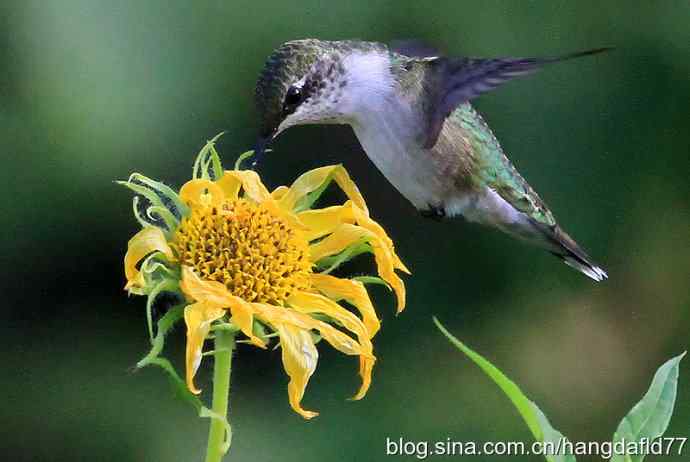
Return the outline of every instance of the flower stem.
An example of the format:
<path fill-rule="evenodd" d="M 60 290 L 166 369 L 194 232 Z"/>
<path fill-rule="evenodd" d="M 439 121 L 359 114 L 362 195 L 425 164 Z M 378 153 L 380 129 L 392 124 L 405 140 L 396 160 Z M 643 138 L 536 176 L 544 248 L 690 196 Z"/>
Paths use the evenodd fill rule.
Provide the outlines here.
<path fill-rule="evenodd" d="M 223 419 L 211 418 L 206 457 L 205 462 L 220 462 L 227 450 L 225 436 L 227 428 L 227 441 L 228 447 L 232 436 L 229 428 L 223 422 L 227 420 L 232 354 L 235 344 L 235 333 L 222 330 L 215 332 L 215 347 L 214 364 L 212 410 L 215 415 Z"/>

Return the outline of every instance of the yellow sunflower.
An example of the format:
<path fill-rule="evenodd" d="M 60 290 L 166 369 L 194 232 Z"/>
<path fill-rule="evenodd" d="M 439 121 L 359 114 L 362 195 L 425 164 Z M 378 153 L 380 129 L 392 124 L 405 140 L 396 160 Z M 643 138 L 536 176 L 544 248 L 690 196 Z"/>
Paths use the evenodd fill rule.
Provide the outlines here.
<path fill-rule="evenodd" d="M 249 343 L 264 349 L 273 337 L 279 338 L 284 368 L 290 379 L 288 386 L 289 402 L 293 409 L 308 420 L 318 413 L 302 409 L 301 402 L 308 381 L 315 370 L 318 358 L 315 342 L 322 338 L 342 353 L 359 356 L 361 385 L 353 399 L 361 399 L 369 388 L 375 359 L 371 340 L 378 330 L 380 323 L 364 284 L 370 282 L 385 283 L 396 293 L 398 313 L 405 308 L 405 287 L 395 270 L 410 273 L 396 254 L 391 240 L 381 226 L 371 219 L 364 199 L 344 168 L 338 165 L 318 168 L 304 173 L 289 187 L 281 186 L 269 192 L 256 172 L 239 169 L 240 159 L 233 170 L 223 170 L 212 139 L 200 153 L 194 167 L 194 176 L 177 191 L 139 174 L 133 174 L 124 184 L 135 192 L 134 212 L 143 227 L 129 242 L 124 264 L 128 292 L 148 296 L 147 309 L 150 333 L 153 339 L 151 307 L 157 296 L 164 292 L 180 293 L 187 332 L 186 355 L 186 385 L 191 392 L 199 394 L 193 380 L 203 357 L 204 342 L 215 326 L 241 332 Z M 374 254 L 378 277 L 343 278 L 332 275 L 332 271 L 350 258 L 366 252 Z M 349 199 L 344 204 L 323 208 L 311 208 L 330 182 L 335 182 Z M 354 311 L 342 305 L 344 300 Z"/>

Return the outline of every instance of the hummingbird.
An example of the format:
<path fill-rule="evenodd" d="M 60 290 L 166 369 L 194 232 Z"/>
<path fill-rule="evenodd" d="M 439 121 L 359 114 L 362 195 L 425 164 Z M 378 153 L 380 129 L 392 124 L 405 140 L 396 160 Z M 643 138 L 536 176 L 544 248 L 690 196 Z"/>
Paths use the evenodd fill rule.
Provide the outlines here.
<path fill-rule="evenodd" d="M 412 44 L 395 47 L 376 42 L 304 39 L 285 42 L 270 55 L 257 81 L 255 96 L 260 122 L 260 131 L 255 150 L 255 159 L 259 160 L 272 140 L 291 126 L 307 124 L 349 124 L 368 157 L 394 187 L 424 216 L 438 219 L 462 216 L 469 221 L 493 227 L 549 251 L 570 266 L 596 281 L 601 281 L 608 276 L 559 225 L 546 204 L 514 167 L 489 127 L 470 101 L 510 80 L 532 73 L 544 65 L 606 51 L 601 48 L 556 57 L 538 58 L 479 58 L 436 56 L 423 47 Z"/>

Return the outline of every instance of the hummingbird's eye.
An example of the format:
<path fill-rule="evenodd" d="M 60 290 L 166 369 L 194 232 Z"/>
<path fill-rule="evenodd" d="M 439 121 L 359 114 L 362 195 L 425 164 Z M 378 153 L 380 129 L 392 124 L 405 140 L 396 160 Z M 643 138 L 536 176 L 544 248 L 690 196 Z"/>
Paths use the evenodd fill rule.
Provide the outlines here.
<path fill-rule="evenodd" d="M 300 103 L 302 96 L 302 92 L 300 88 L 295 86 L 291 86 L 288 90 L 285 97 L 284 104 L 287 108 L 293 107 Z"/>

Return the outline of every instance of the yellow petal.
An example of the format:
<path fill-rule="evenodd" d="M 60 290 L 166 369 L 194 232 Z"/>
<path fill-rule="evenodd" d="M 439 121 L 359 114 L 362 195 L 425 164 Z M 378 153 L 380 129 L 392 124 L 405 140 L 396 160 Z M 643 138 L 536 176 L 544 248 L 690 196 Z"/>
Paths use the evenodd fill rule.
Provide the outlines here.
<path fill-rule="evenodd" d="M 356 207 L 353 207 L 352 213 L 357 224 L 369 230 L 378 236 L 384 245 L 386 245 L 394 261 L 394 267 L 410 275 L 411 273 L 408 268 L 404 265 L 395 252 L 393 242 L 382 227 L 375 221 L 371 219 L 367 213 Z"/>
<path fill-rule="evenodd" d="M 366 348 L 365 341 L 370 346 L 368 331 L 360 319 L 334 301 L 322 295 L 303 292 L 297 292 L 290 296 L 286 302 L 291 308 L 301 313 L 309 314 L 314 313 L 321 313 L 327 315 L 335 320 L 348 330 L 356 334 L 363 348 Z M 371 355 L 371 350 L 367 352 Z"/>
<path fill-rule="evenodd" d="M 216 184 L 222 189 L 224 193 L 224 198 L 232 200 L 237 199 L 240 190 L 242 186 L 242 183 L 238 177 L 234 175 L 230 174 L 226 171 L 220 179 L 216 181 Z"/>
<path fill-rule="evenodd" d="M 194 179 L 185 183 L 180 190 L 179 196 L 182 201 L 183 202 L 189 205 L 208 205 L 219 206 L 225 198 L 224 190 L 216 183 L 206 179 Z"/>
<path fill-rule="evenodd" d="M 311 275 L 311 283 L 313 287 L 327 297 L 337 301 L 344 300 L 356 307 L 362 316 L 362 320 L 368 331 L 370 339 L 377 333 L 380 327 L 380 323 L 375 310 L 363 283 L 358 281 L 338 278 L 327 274 L 320 274 L 316 273 Z"/>
<path fill-rule="evenodd" d="M 325 257 L 337 254 L 349 246 L 361 242 L 368 242 L 372 247 L 377 265 L 379 276 L 391 286 L 395 292 L 398 301 L 397 312 L 399 313 L 405 308 L 405 287 L 401 279 L 395 274 L 394 259 L 388 248 L 375 233 L 360 226 L 348 224 L 341 224 L 333 233 L 317 243 L 310 246 L 310 255 L 313 261 L 317 261 Z"/>
<path fill-rule="evenodd" d="M 271 192 L 271 196 L 274 200 L 279 201 L 289 190 L 290 189 L 286 186 L 280 186 L 275 189 L 275 190 Z"/>
<path fill-rule="evenodd" d="M 249 170 L 230 170 L 225 172 L 225 174 L 233 177 L 240 181 L 243 187 L 244 193 L 244 197 L 248 198 L 258 203 L 262 202 L 270 197 L 270 194 L 262 182 L 259 176 L 256 172 Z"/>
<path fill-rule="evenodd" d="M 185 308 L 184 316 L 187 329 L 186 360 L 186 382 L 190 391 L 195 394 L 199 394 L 201 390 L 196 388 L 194 384 L 193 379 L 200 365 L 202 357 L 202 350 L 205 339 L 209 332 L 212 322 L 222 317 L 224 313 L 223 309 L 205 302 L 197 302 Z"/>
<path fill-rule="evenodd" d="M 257 316 L 263 321 L 274 326 L 281 324 L 288 324 L 306 330 L 317 330 L 323 338 L 335 348 L 345 354 L 350 355 L 359 355 L 366 354 L 359 343 L 349 336 L 338 330 L 326 323 L 315 319 L 305 314 L 279 307 L 260 303 L 251 303 Z"/>
<path fill-rule="evenodd" d="M 342 307 L 332 300 L 321 295 L 302 292 L 293 295 L 287 300 L 287 304 L 292 308 L 302 313 L 322 313 L 332 318 L 339 323 L 345 328 L 357 335 L 363 353 L 360 357 L 360 374 L 362 378 L 362 384 L 359 391 L 352 399 L 361 399 L 366 393 L 371 382 L 371 374 L 375 360 L 368 330 L 362 322 L 353 314 Z"/>
<path fill-rule="evenodd" d="M 286 210 L 293 210 L 297 203 L 308 194 L 319 189 L 327 182 L 333 179 L 343 191 L 350 200 L 363 210 L 368 213 L 366 204 L 360 192 L 355 184 L 350 178 L 346 170 L 340 165 L 336 165 L 317 168 L 309 171 L 300 176 L 292 185 L 289 190 L 280 200 L 280 206 Z"/>
<path fill-rule="evenodd" d="M 290 378 L 288 386 L 288 394 L 291 407 L 305 419 L 310 419 L 318 415 L 318 413 L 301 408 L 301 402 L 308 382 L 315 370 L 318 360 L 318 354 L 309 331 L 287 324 L 276 324 L 275 327 L 280 336 L 283 363 L 286 372 Z"/>
<path fill-rule="evenodd" d="M 298 213 L 297 216 L 302 223 L 306 226 L 308 230 L 305 234 L 306 240 L 311 241 L 317 239 L 333 232 L 342 223 L 354 223 L 353 205 L 351 201 L 347 201 L 344 205 L 317 209 L 312 209 Z"/>
<path fill-rule="evenodd" d="M 362 380 L 360 388 L 356 394 L 352 399 L 355 400 L 359 400 L 363 398 L 366 394 L 371 384 L 373 367 L 375 363 L 376 359 L 372 357 L 360 356 L 360 363 L 359 374 Z"/>
<path fill-rule="evenodd" d="M 150 253 L 158 251 L 164 254 L 170 260 L 174 259 L 173 253 L 171 249 L 168 245 L 164 234 L 160 228 L 153 226 L 147 226 L 142 229 L 132 237 L 128 243 L 128 249 L 124 258 L 125 273 L 127 281 L 126 289 L 141 289 L 144 283 L 143 276 L 137 268 L 137 264 Z"/>
<path fill-rule="evenodd" d="M 231 294 L 225 285 L 216 281 L 203 280 L 189 267 L 183 265 L 180 287 L 184 294 L 189 298 L 193 300 L 206 303 L 216 307 L 225 308 L 229 308 L 231 313 L 233 322 L 250 340 L 255 345 L 262 348 L 266 347 L 265 342 L 253 334 L 253 317 L 254 311 L 251 304 L 238 297 Z"/>

